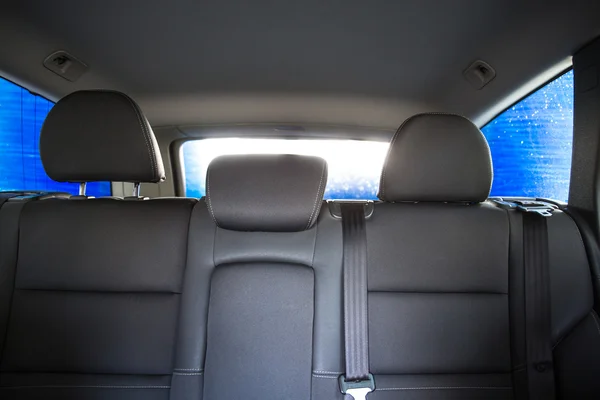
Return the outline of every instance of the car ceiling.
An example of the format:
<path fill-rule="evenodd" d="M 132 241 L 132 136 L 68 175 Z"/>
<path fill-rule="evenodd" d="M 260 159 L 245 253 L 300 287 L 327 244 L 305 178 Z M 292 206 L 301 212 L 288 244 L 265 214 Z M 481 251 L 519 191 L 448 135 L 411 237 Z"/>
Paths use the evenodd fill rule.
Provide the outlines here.
<path fill-rule="evenodd" d="M 101 88 L 122 90 L 138 100 L 153 125 L 184 125 L 226 123 L 287 122 L 355 125 L 391 129 L 416 112 L 441 111 L 464 114 L 481 125 L 520 96 L 568 66 L 570 55 L 600 34 L 600 1 L 543 2 L 460 0 L 366 1 L 362 0 L 246 1 L 85 1 L 4 1 L 0 14 L 0 74 L 54 100 L 77 89 Z M 62 48 L 89 65 L 89 71 L 73 84 L 42 67 L 43 58 Z M 496 69 L 497 77 L 482 90 L 474 90 L 462 76 L 462 70 L 480 58 Z"/>

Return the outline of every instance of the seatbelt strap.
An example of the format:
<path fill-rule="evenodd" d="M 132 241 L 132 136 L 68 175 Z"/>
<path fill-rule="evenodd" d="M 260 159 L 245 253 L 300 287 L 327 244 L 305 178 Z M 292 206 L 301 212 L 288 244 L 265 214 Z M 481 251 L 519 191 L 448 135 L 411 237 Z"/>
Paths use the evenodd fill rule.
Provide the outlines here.
<path fill-rule="evenodd" d="M 373 376 L 369 372 L 368 316 L 367 291 L 367 241 L 365 225 L 365 203 L 341 203 L 341 210 L 343 236 L 344 314 L 346 374 L 339 377 L 341 393 L 350 395 L 356 400 L 364 400 L 368 394 L 375 389 Z"/>
<path fill-rule="evenodd" d="M 525 334 L 527 366 L 528 396 L 529 400 L 555 400 L 555 386 L 552 341 L 550 276 L 549 267 L 547 218 L 552 216 L 553 212 L 558 209 L 558 205 L 540 200 L 517 200 L 497 198 L 489 199 L 501 208 L 513 209 L 522 212 L 523 228 L 523 254 L 525 305 Z"/>
<path fill-rule="evenodd" d="M 547 220 L 547 216 L 537 212 L 523 212 L 523 231 L 524 250 L 526 338 L 529 400 L 555 400 L 555 388 L 553 355 L 551 331 L 551 304 Z"/>

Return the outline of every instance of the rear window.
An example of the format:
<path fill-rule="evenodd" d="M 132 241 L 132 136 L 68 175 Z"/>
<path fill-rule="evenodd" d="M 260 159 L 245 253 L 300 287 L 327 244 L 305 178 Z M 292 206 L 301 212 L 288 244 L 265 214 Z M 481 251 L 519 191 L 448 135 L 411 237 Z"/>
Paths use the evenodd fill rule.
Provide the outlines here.
<path fill-rule="evenodd" d="M 293 154 L 319 156 L 328 162 L 328 181 L 324 197 L 326 199 L 376 199 L 381 171 L 388 147 L 388 143 L 369 141 L 343 140 L 279 139 L 226 138 L 207 139 L 187 141 L 182 146 L 183 165 L 185 180 L 185 195 L 189 197 L 201 197 L 205 195 L 205 179 L 208 166 L 215 157 L 227 154 Z"/>
<path fill-rule="evenodd" d="M 40 132 L 43 122 L 54 103 L 31 93 L 25 89 L 7 80 L 0 78 L 0 191 L 27 191 L 68 192 L 72 194 L 78 194 L 79 184 L 57 182 L 49 178 L 42 165 L 39 152 L 39 140 Z M 87 185 L 86 195 L 95 196 L 108 196 L 111 192 L 110 182 L 92 182 Z"/>
<path fill-rule="evenodd" d="M 494 167 L 494 179 L 491 194 L 495 196 L 513 196 L 542 197 L 565 201 L 568 197 L 570 178 L 572 151 L 574 90 L 573 72 L 569 71 L 546 85 L 505 111 L 485 126 L 482 130 L 490 145 Z"/>

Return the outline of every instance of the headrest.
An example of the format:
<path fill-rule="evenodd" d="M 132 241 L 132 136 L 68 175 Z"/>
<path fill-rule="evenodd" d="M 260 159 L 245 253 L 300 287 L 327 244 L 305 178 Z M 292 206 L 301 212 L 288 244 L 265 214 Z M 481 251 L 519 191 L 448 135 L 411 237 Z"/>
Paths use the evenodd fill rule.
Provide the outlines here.
<path fill-rule="evenodd" d="M 241 231 L 290 232 L 307 230 L 313 226 L 319 215 L 327 179 L 327 164 L 323 159 L 316 157 L 292 155 L 230 155 L 216 158 L 209 165 L 206 181 L 206 197 L 209 210 L 218 226 L 225 229 Z"/>
<path fill-rule="evenodd" d="M 116 181 L 131 182 L 160 182 L 166 177 L 159 149 L 151 127 L 137 104 L 125 94 L 113 91 L 77 91 L 58 101 L 49 113 L 43 125 L 40 136 L 40 154 L 46 173 L 54 180 L 64 182 Z"/>
<path fill-rule="evenodd" d="M 419 114 L 409 118 L 402 124 L 393 137 L 382 172 L 378 197 L 383 201 L 396 202 L 430 201 L 435 202 L 482 202 L 489 196 L 492 180 L 492 166 L 489 146 L 481 131 L 469 120 L 459 115 L 436 113 L 430 114 Z"/>

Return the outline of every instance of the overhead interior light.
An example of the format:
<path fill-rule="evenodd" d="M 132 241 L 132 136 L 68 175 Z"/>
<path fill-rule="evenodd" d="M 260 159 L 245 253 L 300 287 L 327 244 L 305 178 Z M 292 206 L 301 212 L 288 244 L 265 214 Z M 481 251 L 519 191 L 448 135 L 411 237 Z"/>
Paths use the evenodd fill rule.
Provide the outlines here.
<path fill-rule="evenodd" d="M 87 65 L 75 57 L 65 51 L 60 50 L 52 53 L 44 59 L 43 65 L 49 70 L 69 81 L 74 82 L 80 78 L 88 69 Z"/>

